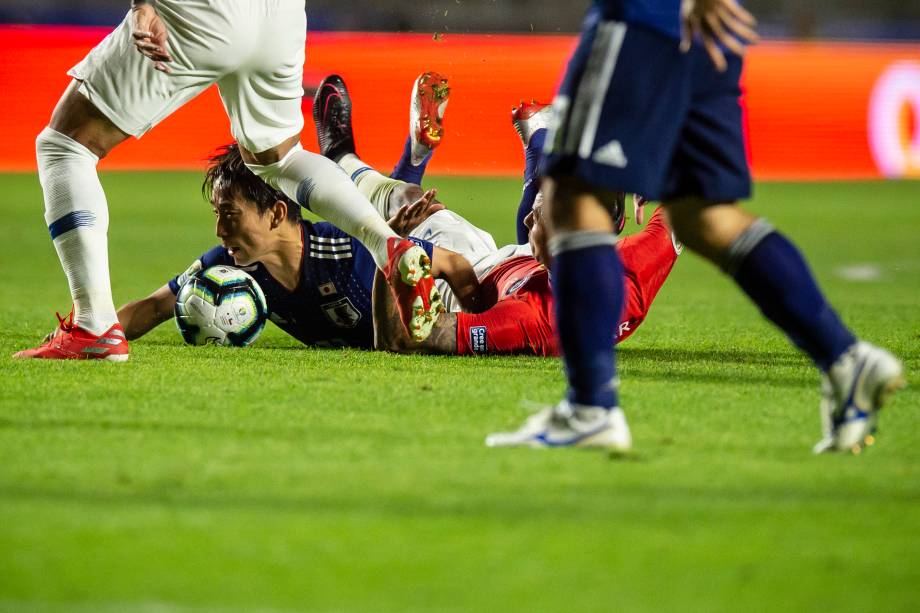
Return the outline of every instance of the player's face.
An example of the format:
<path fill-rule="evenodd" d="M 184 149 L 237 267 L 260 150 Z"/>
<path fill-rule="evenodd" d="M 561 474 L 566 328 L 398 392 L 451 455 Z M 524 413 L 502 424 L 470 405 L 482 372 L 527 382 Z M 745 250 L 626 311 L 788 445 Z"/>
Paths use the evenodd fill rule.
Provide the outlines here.
<path fill-rule="evenodd" d="M 252 202 L 238 195 L 221 190 L 216 192 L 212 206 L 216 219 L 216 234 L 237 265 L 246 266 L 256 262 L 272 249 L 274 236 L 272 233 L 271 214 L 260 215 L 257 206 Z"/>
<path fill-rule="evenodd" d="M 548 266 L 548 253 L 546 231 L 542 213 L 543 211 L 542 189 L 538 194 L 536 198 L 531 212 L 525 217 L 524 222 L 529 231 L 528 237 L 533 256 L 538 262 L 544 266 Z"/>

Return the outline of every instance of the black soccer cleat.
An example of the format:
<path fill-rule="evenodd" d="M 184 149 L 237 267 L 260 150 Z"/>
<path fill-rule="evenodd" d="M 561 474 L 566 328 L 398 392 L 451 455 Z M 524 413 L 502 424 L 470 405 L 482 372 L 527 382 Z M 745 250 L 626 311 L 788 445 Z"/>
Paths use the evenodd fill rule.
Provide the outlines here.
<path fill-rule="evenodd" d="M 355 145 L 351 122 L 352 104 L 345 82 L 339 75 L 334 74 L 326 77 L 319 85 L 313 101 L 313 117 L 319 142 L 320 153 L 336 163 L 347 154 L 356 154 Z"/>
<path fill-rule="evenodd" d="M 618 235 L 622 233 L 625 227 L 626 219 L 626 194 L 623 192 L 614 192 L 612 202 L 608 202 L 604 201 L 603 203 L 608 212 L 611 216 L 614 224 L 614 232 Z"/>

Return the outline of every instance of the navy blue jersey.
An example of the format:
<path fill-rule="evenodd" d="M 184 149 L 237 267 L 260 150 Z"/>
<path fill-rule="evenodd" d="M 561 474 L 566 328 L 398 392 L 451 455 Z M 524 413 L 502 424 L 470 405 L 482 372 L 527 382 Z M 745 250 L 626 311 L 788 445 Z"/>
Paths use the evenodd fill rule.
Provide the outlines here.
<path fill-rule="evenodd" d="M 600 12 L 604 20 L 614 20 L 646 27 L 673 38 L 680 38 L 681 34 L 680 13 L 681 0 L 594 0 L 594 5 Z"/>
<path fill-rule="evenodd" d="M 266 298 L 270 319 L 283 330 L 305 344 L 323 346 L 349 346 L 363 348 L 373 348 L 373 329 L 371 295 L 376 266 L 371 255 L 360 242 L 328 222 L 314 223 L 302 219 L 303 252 L 299 285 L 290 292 L 276 280 L 260 262 L 243 268 L 259 283 Z M 205 253 L 184 273 L 171 280 L 168 285 L 175 295 L 188 276 L 199 270 L 216 265 L 236 266 L 225 248 L 217 246 Z M 433 247 L 425 241 L 415 241 L 431 256 Z"/>

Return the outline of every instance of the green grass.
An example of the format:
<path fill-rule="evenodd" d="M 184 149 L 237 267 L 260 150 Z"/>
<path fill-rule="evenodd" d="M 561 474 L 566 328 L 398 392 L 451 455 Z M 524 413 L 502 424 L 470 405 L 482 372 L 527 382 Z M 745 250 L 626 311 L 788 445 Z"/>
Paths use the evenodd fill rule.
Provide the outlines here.
<path fill-rule="evenodd" d="M 622 394 L 638 448 L 635 458 L 620 462 L 592 452 L 485 449 L 482 440 L 488 431 L 514 426 L 529 412 L 520 401 L 555 402 L 564 388 L 558 360 L 529 358 L 428 358 L 303 348 L 271 327 L 255 347 L 244 350 L 184 347 L 171 323 L 134 344 L 128 364 L 14 362 L 3 356 L 33 343 L 53 325 L 52 311 L 68 309 L 69 297 L 44 225 L 38 181 L 31 175 L 0 175 L 3 239 L 0 248 L 0 603 L 0 610 L 19 611 L 684 611 L 917 611 L 920 607 L 920 424 L 917 385 L 897 396 L 883 416 L 879 443 L 859 457 L 809 455 L 818 434 L 816 373 L 726 280 L 692 255 L 682 256 L 642 329 L 620 348 Z M 916 183 L 760 184 L 752 207 L 780 225 L 802 246 L 832 302 L 858 333 L 900 354 L 915 385 L 920 366 L 920 184 Z M 111 210 L 111 269 L 116 302 L 122 303 L 155 289 L 214 242 L 209 211 L 198 197 L 195 174 L 105 174 Z M 437 180 L 444 201 L 507 242 L 519 188 L 517 181 L 455 179 Z M 837 267 L 872 263 L 882 274 L 872 281 L 849 281 L 835 273 Z"/>

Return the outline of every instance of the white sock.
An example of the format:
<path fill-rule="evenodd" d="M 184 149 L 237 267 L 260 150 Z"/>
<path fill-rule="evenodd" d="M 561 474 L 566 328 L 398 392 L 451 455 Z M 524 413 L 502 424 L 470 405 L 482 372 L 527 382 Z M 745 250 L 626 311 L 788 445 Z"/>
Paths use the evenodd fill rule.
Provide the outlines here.
<path fill-rule="evenodd" d="M 246 165 L 260 178 L 306 208 L 314 212 L 356 238 L 368 249 L 379 268 L 383 268 L 387 260 L 387 239 L 396 235 L 370 203 L 359 191 L 342 168 L 325 157 L 304 150 L 298 143 L 280 161 L 270 165 Z"/>
<path fill-rule="evenodd" d="M 101 334 L 118 321 L 111 293 L 108 264 L 107 233 L 109 218 L 106 199 L 96 171 L 97 157 L 88 149 L 74 140 L 46 126 L 36 139 L 36 151 L 39 178 L 43 189 L 45 205 L 45 219 L 60 261 L 68 281 L 74 306 L 74 324 L 94 334 Z"/>
<path fill-rule="evenodd" d="M 386 176 L 364 162 L 354 154 L 347 154 L 340 159 L 338 163 L 350 177 L 362 195 L 368 199 L 384 220 L 388 220 L 396 211 L 390 208 L 390 196 L 398 185 L 406 182 Z"/>

